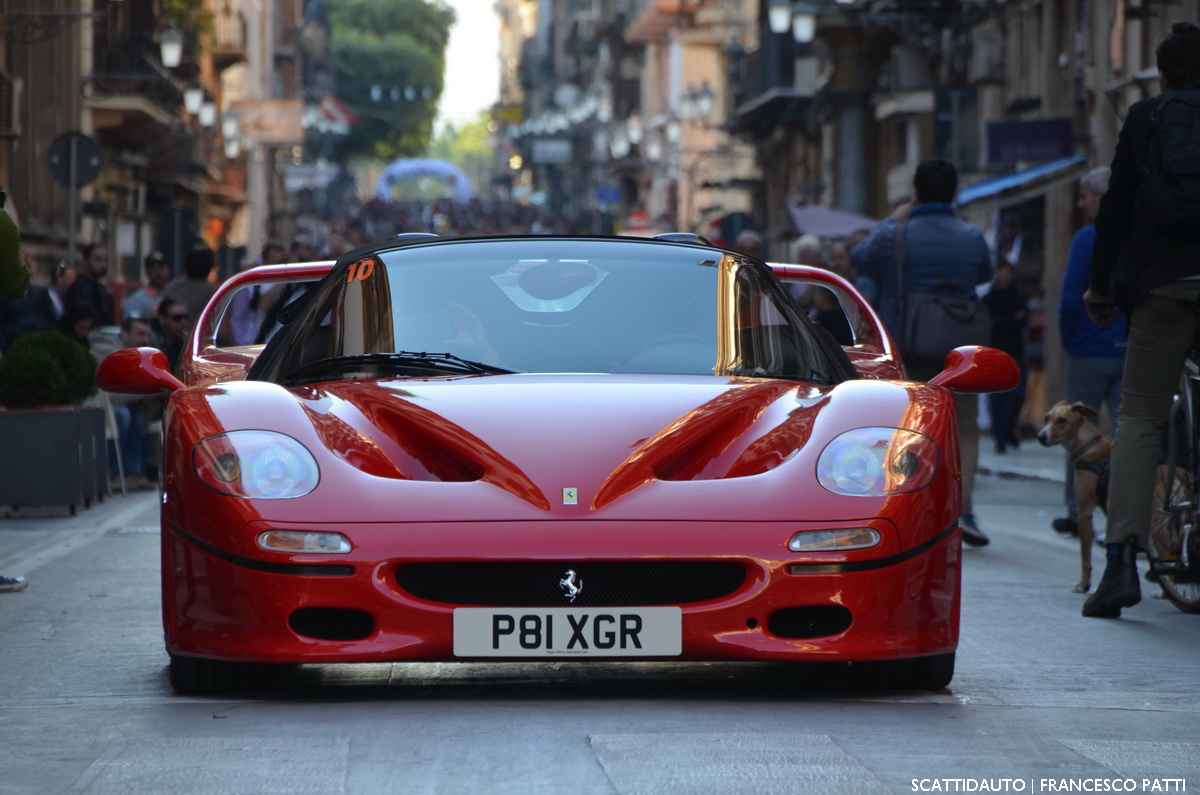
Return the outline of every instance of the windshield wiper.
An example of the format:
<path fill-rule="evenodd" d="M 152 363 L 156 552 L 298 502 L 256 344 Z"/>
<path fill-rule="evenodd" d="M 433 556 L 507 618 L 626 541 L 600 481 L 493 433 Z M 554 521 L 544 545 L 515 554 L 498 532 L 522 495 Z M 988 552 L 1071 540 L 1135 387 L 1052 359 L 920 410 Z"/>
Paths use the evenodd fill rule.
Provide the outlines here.
<path fill-rule="evenodd" d="M 447 352 L 436 353 L 424 352 L 399 351 L 393 352 L 331 357 L 308 363 L 285 374 L 285 381 L 308 377 L 331 370 L 342 370 L 365 366 L 398 369 L 434 370 L 438 372 L 480 374 L 510 374 L 514 371 L 475 361 L 468 360 Z"/>

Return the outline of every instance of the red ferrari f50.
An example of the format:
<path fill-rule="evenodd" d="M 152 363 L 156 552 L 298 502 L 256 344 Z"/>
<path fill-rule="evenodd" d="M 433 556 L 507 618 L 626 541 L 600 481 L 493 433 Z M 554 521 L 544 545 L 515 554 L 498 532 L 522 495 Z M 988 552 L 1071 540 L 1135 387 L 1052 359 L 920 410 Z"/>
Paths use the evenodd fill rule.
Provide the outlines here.
<path fill-rule="evenodd" d="M 849 283 L 822 269 L 765 263 L 696 242 L 615 238 L 538 237 L 443 239 L 417 237 L 367 246 L 333 263 L 253 268 L 224 284 L 202 315 L 174 374 L 160 351 L 144 348 L 114 352 L 99 368 L 102 389 L 139 394 L 170 391 L 164 422 L 162 533 L 163 614 L 173 687 L 185 693 L 228 688 L 258 664 L 541 659 L 857 661 L 882 667 L 902 686 L 940 689 L 952 679 L 959 620 L 961 486 L 953 393 L 1006 390 L 1017 384 L 1017 366 L 1005 353 L 982 347 L 958 348 L 930 383 L 912 383 L 876 315 Z M 264 345 L 219 346 L 221 318 L 236 291 L 273 284 L 293 291 L 278 329 Z M 855 342 L 843 348 L 794 306 L 784 282 L 832 291 L 845 313 Z"/>

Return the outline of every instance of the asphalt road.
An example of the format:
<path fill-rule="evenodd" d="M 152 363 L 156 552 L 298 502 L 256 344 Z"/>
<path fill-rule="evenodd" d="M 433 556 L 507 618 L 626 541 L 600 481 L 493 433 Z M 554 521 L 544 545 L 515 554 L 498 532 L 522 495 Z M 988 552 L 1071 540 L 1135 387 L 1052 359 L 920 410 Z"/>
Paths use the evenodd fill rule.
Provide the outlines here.
<path fill-rule="evenodd" d="M 677 664 L 389 665 L 305 667 L 251 698 L 177 697 L 168 688 L 158 614 L 156 503 L 152 493 L 112 498 L 77 515 L 0 519 L 0 572 L 28 574 L 32 583 L 24 592 L 0 595 L 0 793 L 723 793 L 962 792 L 1175 792 L 1200 790 L 1200 616 L 1185 615 L 1163 600 L 1147 598 L 1118 622 L 1080 618 L 1081 596 L 1070 592 L 1078 576 L 1078 544 L 1048 530 L 1059 509 L 1060 482 L 984 474 L 977 489 L 977 514 L 994 544 L 965 552 L 962 636 L 955 679 L 949 689 L 935 693 L 856 690 L 826 671 L 785 666 Z M 984 468 L 1054 476 L 1060 458 L 1051 453 L 1001 461 L 985 454 Z"/>

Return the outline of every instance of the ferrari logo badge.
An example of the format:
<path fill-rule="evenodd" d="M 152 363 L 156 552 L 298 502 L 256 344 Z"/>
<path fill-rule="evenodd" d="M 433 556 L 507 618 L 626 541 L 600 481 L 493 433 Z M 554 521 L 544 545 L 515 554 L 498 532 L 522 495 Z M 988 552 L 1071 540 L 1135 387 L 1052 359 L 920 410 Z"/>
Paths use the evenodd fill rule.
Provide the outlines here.
<path fill-rule="evenodd" d="M 564 578 L 560 580 L 559 584 L 563 591 L 563 596 L 573 603 L 582 590 L 582 578 L 577 578 L 577 573 L 573 570 L 567 570 Z"/>
<path fill-rule="evenodd" d="M 563 505 L 574 505 L 578 504 L 578 488 L 563 488 Z"/>

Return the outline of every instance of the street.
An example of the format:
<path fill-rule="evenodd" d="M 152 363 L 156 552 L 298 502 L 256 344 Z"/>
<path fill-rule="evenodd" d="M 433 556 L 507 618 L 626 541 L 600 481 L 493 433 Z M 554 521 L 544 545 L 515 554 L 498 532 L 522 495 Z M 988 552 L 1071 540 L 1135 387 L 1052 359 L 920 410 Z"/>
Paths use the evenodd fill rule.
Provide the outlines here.
<path fill-rule="evenodd" d="M 852 688 L 822 668 L 746 664 L 414 664 L 305 667 L 246 697 L 179 697 L 169 691 L 158 611 L 158 532 L 155 494 L 115 495 L 77 515 L 0 519 L 0 572 L 30 577 L 26 591 L 0 595 L 0 637 L 5 663 L 0 670 L 0 793 L 291 793 L 442 792 L 623 793 L 1197 791 L 1200 778 L 1200 616 L 1185 615 L 1144 586 L 1143 602 L 1117 621 L 1081 618 L 1083 596 L 1070 592 L 1079 572 L 1077 541 L 1053 534 L 1048 524 L 1061 510 L 1061 450 L 1031 450 L 1028 442 L 1017 456 L 986 455 L 976 493 L 977 513 L 993 544 L 965 551 L 961 645 L 951 688 L 930 694 Z M 1001 475 L 1001 465 L 1036 469 L 1050 477 Z M 1102 549 L 1095 549 L 1096 582 L 1103 567 Z"/>

